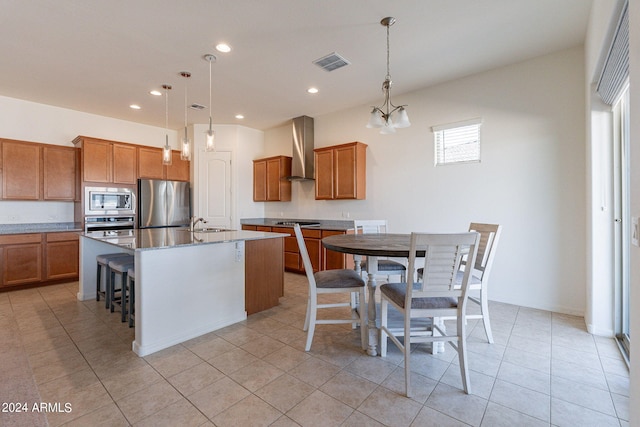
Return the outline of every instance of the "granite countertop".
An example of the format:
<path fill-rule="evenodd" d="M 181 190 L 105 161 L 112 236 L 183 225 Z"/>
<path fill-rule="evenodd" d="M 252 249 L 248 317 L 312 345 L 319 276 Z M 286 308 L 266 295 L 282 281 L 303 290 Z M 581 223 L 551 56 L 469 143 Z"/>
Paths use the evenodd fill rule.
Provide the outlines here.
<path fill-rule="evenodd" d="M 65 222 L 61 223 L 36 223 L 14 224 L 0 224 L 0 235 L 16 234 L 35 233 L 66 232 L 73 231 L 79 232 L 84 230 L 81 223 L 69 222 Z"/>
<path fill-rule="evenodd" d="M 308 228 L 326 230 L 331 230 L 342 231 L 353 230 L 354 228 L 353 220 L 323 220 L 304 218 L 293 219 L 287 218 L 245 218 L 240 221 L 242 225 L 268 226 L 273 227 L 287 227 L 287 225 L 276 224 L 279 222 L 296 222 L 300 221 L 309 222 L 316 222 L 320 224 L 319 226 L 301 226 L 301 228 Z"/>
<path fill-rule="evenodd" d="M 263 239 L 286 237 L 286 234 L 280 233 L 234 230 L 215 232 L 208 232 L 198 231 L 192 232 L 185 228 L 154 228 L 152 229 L 143 229 L 112 231 L 95 231 L 82 233 L 81 236 L 111 244 L 123 248 L 134 250 L 141 250 L 164 249 L 185 246 L 192 246 Z"/>

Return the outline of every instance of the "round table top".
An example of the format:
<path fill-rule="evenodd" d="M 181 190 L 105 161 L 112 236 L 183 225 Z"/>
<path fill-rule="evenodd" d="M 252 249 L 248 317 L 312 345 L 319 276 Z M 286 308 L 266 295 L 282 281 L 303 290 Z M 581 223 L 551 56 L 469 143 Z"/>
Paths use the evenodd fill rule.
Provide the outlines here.
<path fill-rule="evenodd" d="M 358 255 L 375 256 L 409 257 L 409 251 L 411 234 L 388 234 L 353 234 L 335 235 L 323 238 L 322 243 L 325 248 L 338 252 Z M 418 251 L 417 256 L 424 256 L 424 251 Z"/>

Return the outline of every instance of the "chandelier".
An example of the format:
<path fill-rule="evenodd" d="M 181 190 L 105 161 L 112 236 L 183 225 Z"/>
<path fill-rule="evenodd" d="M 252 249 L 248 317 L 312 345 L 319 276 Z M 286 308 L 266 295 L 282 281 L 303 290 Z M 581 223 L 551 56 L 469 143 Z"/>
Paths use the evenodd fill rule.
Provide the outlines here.
<path fill-rule="evenodd" d="M 368 128 L 381 128 L 380 133 L 385 134 L 395 133 L 397 128 L 404 128 L 410 126 L 409 118 L 405 109 L 406 105 L 395 106 L 390 99 L 390 92 L 392 84 L 390 72 L 389 50 L 389 27 L 395 23 L 395 18 L 391 17 L 385 17 L 379 22 L 386 27 L 387 37 L 387 73 L 384 81 L 382 85 L 382 89 L 384 96 L 384 102 L 380 107 L 373 106 L 370 115 L 369 121 L 366 126 Z"/>

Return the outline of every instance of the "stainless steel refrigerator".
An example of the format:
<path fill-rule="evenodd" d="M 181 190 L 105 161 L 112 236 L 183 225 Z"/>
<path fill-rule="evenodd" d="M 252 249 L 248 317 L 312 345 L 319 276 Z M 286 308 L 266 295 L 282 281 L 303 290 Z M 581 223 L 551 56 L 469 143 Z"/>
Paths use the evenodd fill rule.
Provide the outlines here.
<path fill-rule="evenodd" d="M 189 226 L 191 213 L 190 202 L 190 187 L 188 182 L 160 180 L 138 179 L 138 228 L 145 228 L 172 227 Z"/>

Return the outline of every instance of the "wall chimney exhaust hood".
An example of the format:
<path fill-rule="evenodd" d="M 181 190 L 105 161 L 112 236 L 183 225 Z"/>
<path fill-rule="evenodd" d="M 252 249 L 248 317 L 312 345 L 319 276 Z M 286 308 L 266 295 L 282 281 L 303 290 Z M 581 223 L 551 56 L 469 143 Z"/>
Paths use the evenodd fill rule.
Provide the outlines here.
<path fill-rule="evenodd" d="M 293 119 L 292 132 L 293 141 L 292 160 L 292 175 L 286 178 L 292 181 L 299 181 L 314 180 L 314 122 L 313 118 L 306 116 L 301 116 Z"/>

